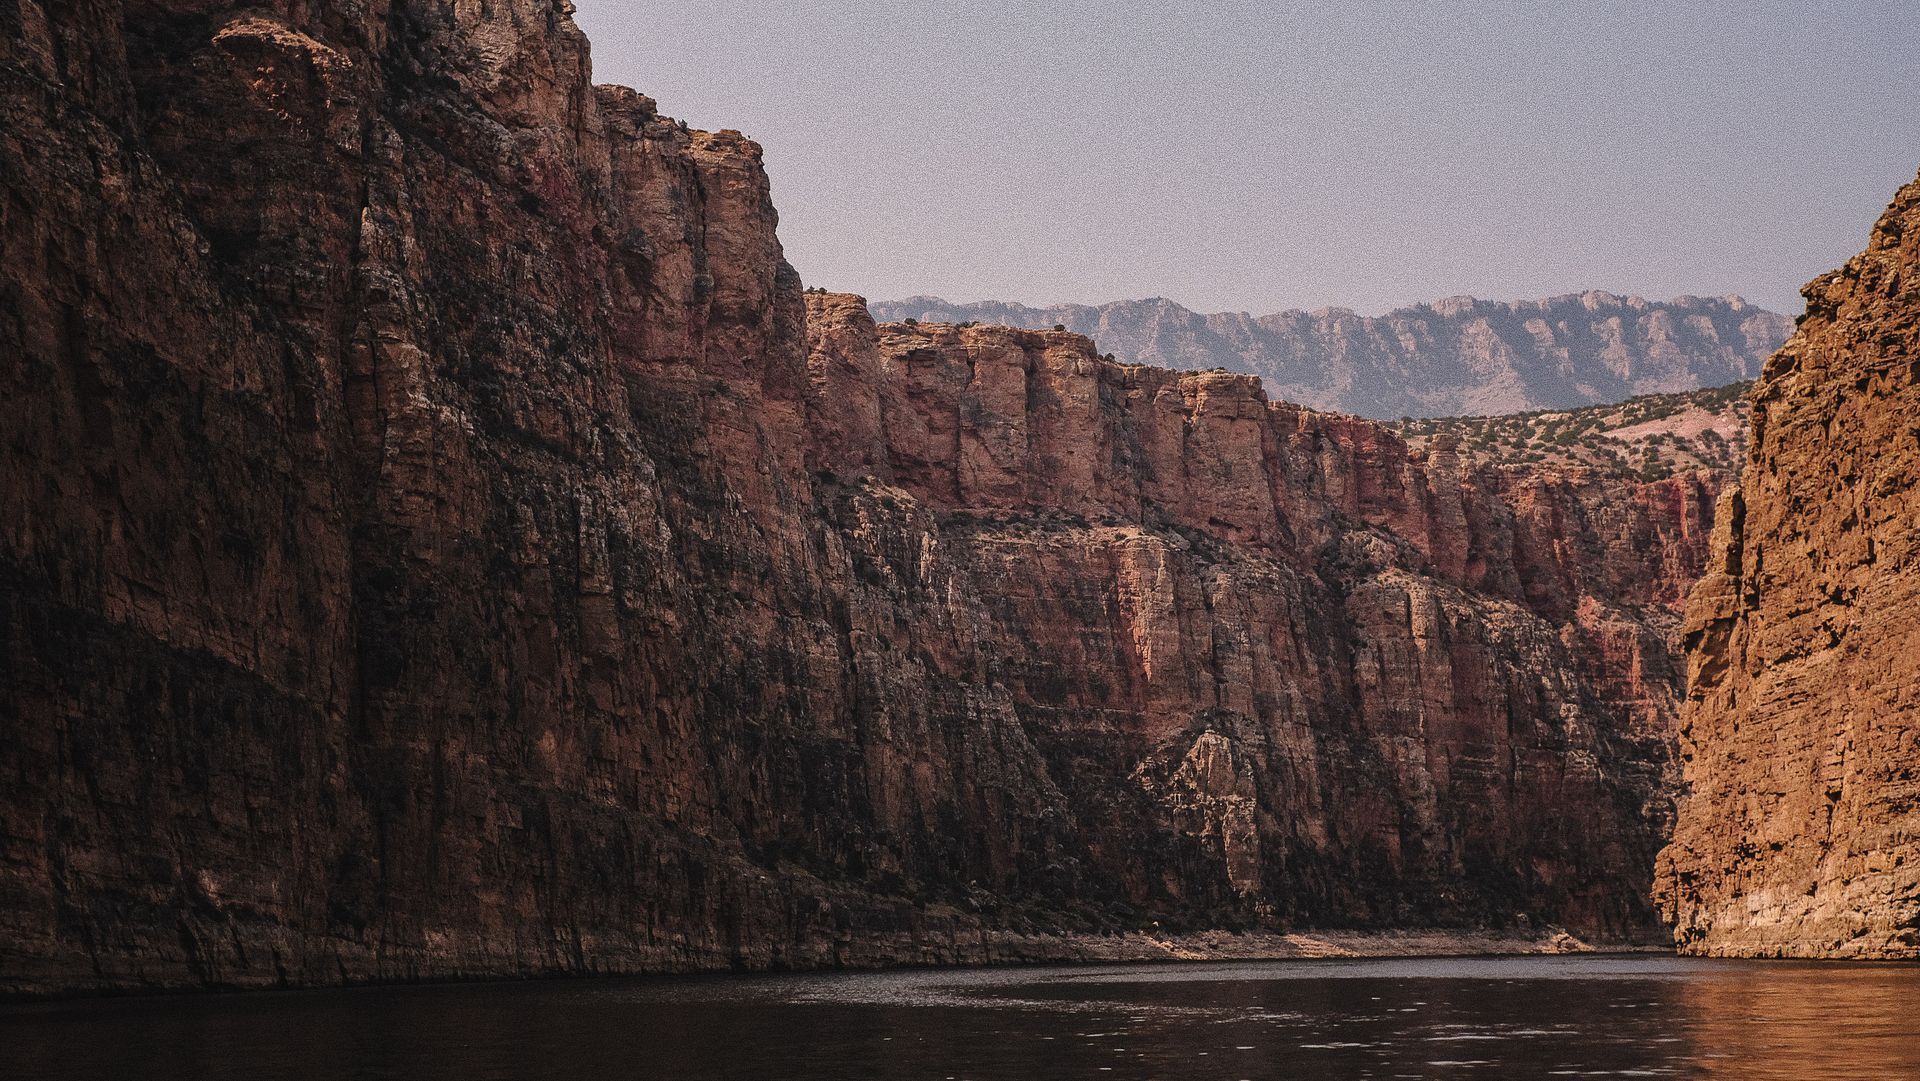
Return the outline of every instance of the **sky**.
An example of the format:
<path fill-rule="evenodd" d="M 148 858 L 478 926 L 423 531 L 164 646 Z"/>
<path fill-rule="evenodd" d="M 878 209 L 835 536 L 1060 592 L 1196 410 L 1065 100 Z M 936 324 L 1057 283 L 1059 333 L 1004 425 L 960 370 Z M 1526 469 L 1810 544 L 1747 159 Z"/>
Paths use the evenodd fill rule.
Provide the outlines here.
<path fill-rule="evenodd" d="M 1196 2 L 673 2 L 573 0 L 592 45 L 596 81 L 631 85 L 695 127 L 740 129 L 764 145 L 786 252 L 807 283 L 888 300 L 918 294 L 1045 304 L 1165 296 L 1199 310 L 1267 312 L 1334 305 L 1369 313 L 1457 294 L 1514 300 L 1596 288 L 1653 297 L 1738 293 L 1773 310 L 1800 312 L 1799 285 L 1855 254 L 1895 190 L 1920 171 L 1920 1 L 1636 2 L 1625 0 L 1322 0 L 1318 3 Z"/>

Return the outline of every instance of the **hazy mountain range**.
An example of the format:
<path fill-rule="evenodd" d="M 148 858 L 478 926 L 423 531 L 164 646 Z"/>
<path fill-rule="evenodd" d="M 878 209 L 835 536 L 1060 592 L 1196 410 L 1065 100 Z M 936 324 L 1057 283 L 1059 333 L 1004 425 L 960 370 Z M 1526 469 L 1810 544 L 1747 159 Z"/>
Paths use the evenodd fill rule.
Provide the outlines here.
<path fill-rule="evenodd" d="M 1258 374 L 1276 398 L 1378 418 L 1507 413 L 1611 403 L 1637 395 L 1681 391 L 1751 379 L 1791 332 L 1792 319 L 1733 298 L 1679 297 L 1662 302 L 1594 291 L 1504 303 L 1456 296 L 1368 317 L 1340 307 L 1257 316 L 1241 313 L 1200 314 L 1165 298 L 1040 308 L 994 301 L 960 304 L 925 296 L 869 304 L 878 321 L 977 322 L 1040 329 L 1058 325 L 1089 336 L 1120 360 L 1193 370 L 1220 368 Z"/>

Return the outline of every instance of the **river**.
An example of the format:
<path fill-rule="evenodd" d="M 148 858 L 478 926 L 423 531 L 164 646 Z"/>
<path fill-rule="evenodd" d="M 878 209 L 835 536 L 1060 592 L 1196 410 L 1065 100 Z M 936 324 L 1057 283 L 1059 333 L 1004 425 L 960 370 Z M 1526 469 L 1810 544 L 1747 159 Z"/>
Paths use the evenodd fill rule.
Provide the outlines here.
<path fill-rule="evenodd" d="M 403 1079 L 417 1081 L 531 1078 L 733 1081 L 870 1078 L 906 1081 L 1054 1081 L 1424 1078 L 1707 1077 L 1739 1081 L 1920 1078 L 1920 966 L 1717 962 L 1656 955 L 1281 961 L 494 983 L 33 1003 L 0 1007 L 0 1059 L 12 1079 Z"/>

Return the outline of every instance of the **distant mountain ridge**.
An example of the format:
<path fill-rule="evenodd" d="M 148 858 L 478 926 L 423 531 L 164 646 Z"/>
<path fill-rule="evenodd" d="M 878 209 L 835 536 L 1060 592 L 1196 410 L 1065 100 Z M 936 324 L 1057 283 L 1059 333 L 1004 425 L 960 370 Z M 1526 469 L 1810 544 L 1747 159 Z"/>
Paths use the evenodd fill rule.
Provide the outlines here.
<path fill-rule="evenodd" d="M 1613 403 L 1638 395 L 1685 391 L 1752 379 L 1792 330 L 1791 318 L 1748 304 L 1741 297 L 1677 297 L 1664 302 L 1593 291 L 1507 303 L 1455 296 L 1370 317 L 1340 307 L 1254 316 L 1244 313 L 1199 314 L 1167 298 L 1044 307 L 992 301 L 958 304 L 927 295 L 868 304 L 880 322 L 976 322 L 1039 329 L 1059 326 L 1090 337 L 1121 360 L 1191 370 L 1222 368 L 1259 375 L 1275 397 L 1306 405 L 1384 419 L 1509 413 Z"/>

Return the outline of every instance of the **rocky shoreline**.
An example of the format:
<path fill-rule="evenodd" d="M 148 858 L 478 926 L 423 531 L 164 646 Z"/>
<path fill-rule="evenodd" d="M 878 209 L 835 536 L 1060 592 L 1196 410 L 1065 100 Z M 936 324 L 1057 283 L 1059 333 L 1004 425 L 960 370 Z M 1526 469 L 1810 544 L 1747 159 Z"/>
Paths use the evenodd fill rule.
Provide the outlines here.
<path fill-rule="evenodd" d="M 1215 962 L 1353 958 L 1394 958 L 1536 955 L 1608 952 L 1672 952 L 1666 945 L 1628 944 L 1592 944 L 1556 928 L 1529 935 L 1495 931 L 1406 929 L 1381 931 L 1199 932 L 1165 935 L 1147 932 L 1100 935 L 1035 936 L 986 931 L 972 949 L 957 941 L 939 954 L 965 957 L 964 965 L 1055 963 Z"/>
<path fill-rule="evenodd" d="M 1308 960 L 1539 956 L 1582 954 L 1671 954 L 1674 949 L 1663 943 L 1588 942 L 1555 927 L 1531 934 L 1509 931 L 1461 929 L 1231 931 L 1032 934 L 976 927 L 868 936 L 800 963 L 744 964 L 691 963 L 591 971 L 558 969 L 443 971 L 290 985 L 279 983 L 206 984 L 189 982 L 144 985 L 124 983 L 51 987 L 10 987 L 0 990 L 0 1004 L 112 997 L 194 994 L 266 990 L 295 991 L 333 988 L 475 983 L 520 979 L 597 979 L 689 976 L 730 972 L 734 974 L 868 972 L 896 969 L 963 969 L 1088 964 L 1192 964 Z"/>

